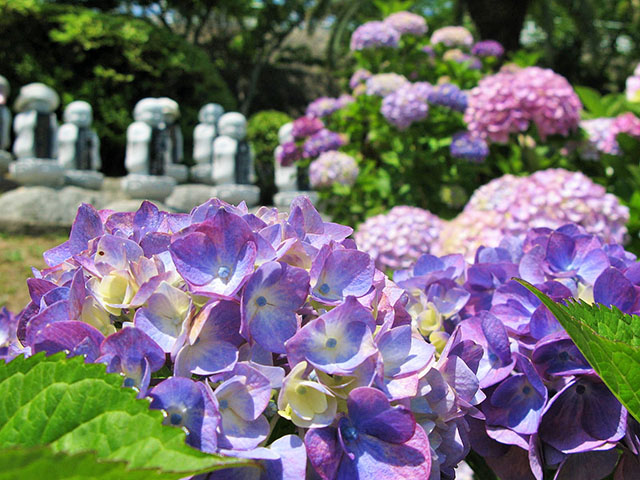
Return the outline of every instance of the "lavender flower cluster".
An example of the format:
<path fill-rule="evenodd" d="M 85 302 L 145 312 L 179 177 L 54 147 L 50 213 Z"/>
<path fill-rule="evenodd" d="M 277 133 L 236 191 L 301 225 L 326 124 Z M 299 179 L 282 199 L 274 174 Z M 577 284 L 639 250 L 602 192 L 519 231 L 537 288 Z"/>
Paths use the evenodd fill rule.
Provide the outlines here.
<path fill-rule="evenodd" d="M 584 228 L 586 232 L 597 235 L 608 242 L 622 243 L 626 234 L 625 224 L 629 219 L 629 209 L 622 205 L 615 196 L 607 193 L 603 187 L 594 183 L 582 173 L 558 169 L 550 169 L 537 172 L 527 177 L 504 176 L 494 180 L 476 190 L 461 214 L 444 226 L 438 241 L 432 247 L 437 254 L 462 253 L 471 258 L 479 246 L 495 247 L 505 235 L 521 238 L 529 229 L 538 227 L 557 228 L 567 223 L 575 223 Z"/>
<path fill-rule="evenodd" d="M 484 40 L 478 42 L 474 44 L 471 50 L 472 54 L 479 57 L 494 57 L 499 58 L 504 55 L 504 48 L 501 43 L 494 40 Z"/>
<path fill-rule="evenodd" d="M 310 117 L 321 118 L 328 116 L 355 101 L 352 96 L 347 94 L 344 94 L 337 98 L 327 97 L 320 97 L 309 104 L 306 110 L 306 116 Z"/>
<path fill-rule="evenodd" d="M 68 241 L 44 253 L 47 266 L 28 281 L 31 301 L 18 316 L 0 315 L 2 357 L 66 351 L 70 355 L 84 355 L 87 362 L 105 362 L 108 371 L 122 373 L 124 386 L 136 388 L 139 398 L 149 396 L 152 408 L 166 411 L 165 423 L 188 430 L 187 443 L 204 451 L 252 459 L 263 466 L 262 478 L 273 479 L 434 478 L 453 478 L 454 468 L 469 452 L 467 415 L 484 398 L 474 372 L 474 359 L 462 348 L 434 347 L 413 326 L 405 292 L 374 267 L 374 261 L 347 239 L 353 229 L 324 221 L 305 196 L 293 201 L 289 216 L 264 207 L 252 215 L 243 204 L 235 207 L 213 198 L 188 214 L 167 214 L 146 201 L 135 214 L 80 207 Z M 298 435 L 286 435 L 265 446 L 274 430 L 297 430 Z M 244 472 L 212 472 L 207 478 L 239 478 Z M 165 378 L 150 378 L 161 369 L 171 373 Z"/>
<path fill-rule="evenodd" d="M 471 47 L 473 44 L 473 36 L 465 27 L 459 26 L 446 26 L 434 31 L 431 37 L 431 44 L 434 45 L 441 44 L 447 47 L 455 47 L 459 46 L 464 47 Z"/>
<path fill-rule="evenodd" d="M 366 80 L 366 95 L 374 95 L 382 97 L 386 97 L 387 95 L 391 94 L 410 81 L 402 75 L 394 73 L 383 73 L 381 74 L 377 74 L 372 76 Z"/>
<path fill-rule="evenodd" d="M 422 82 L 415 84 L 407 83 L 403 85 L 394 92 L 384 97 L 381 108 L 381 113 L 388 122 L 396 126 L 399 130 L 403 130 L 407 128 L 415 122 L 425 119 L 428 114 L 428 108 L 427 99 L 432 89 L 431 85 L 426 82 Z"/>
<path fill-rule="evenodd" d="M 453 48 L 444 52 L 442 59 L 446 61 L 454 61 L 461 64 L 468 62 L 468 68 L 471 70 L 480 70 L 482 67 L 482 63 L 480 59 L 472 55 L 470 55 L 457 48 Z"/>
<path fill-rule="evenodd" d="M 385 18 L 384 23 L 392 27 L 402 35 L 411 34 L 409 35 L 421 36 L 427 33 L 428 27 L 424 17 L 407 11 L 401 11 L 392 14 Z"/>
<path fill-rule="evenodd" d="M 353 186 L 358 176 L 359 172 L 357 161 L 351 156 L 341 152 L 335 151 L 330 151 L 321 154 L 318 158 L 311 163 L 309 167 L 309 178 L 311 186 L 315 189 L 329 189 L 335 184 L 340 184 L 346 186 Z"/>
<path fill-rule="evenodd" d="M 433 104 L 447 107 L 460 112 L 464 112 L 467 108 L 468 102 L 468 96 L 466 92 L 461 90 L 458 86 L 450 83 L 442 83 L 444 84 L 435 85 L 429 94 L 428 101 Z"/>
<path fill-rule="evenodd" d="M 416 207 L 406 206 L 395 206 L 389 212 L 371 217 L 359 226 L 354 237 L 359 248 L 369 254 L 375 261 L 376 267 L 382 271 L 409 268 L 422 254 L 429 253 L 430 247 L 440 235 L 445 222 L 428 211 Z"/>
<path fill-rule="evenodd" d="M 306 158 L 315 158 L 325 152 L 337 150 L 346 143 L 345 138 L 339 134 L 326 129 L 324 124 L 321 119 L 314 116 L 306 116 L 300 117 L 293 122 L 291 134 L 293 138 L 280 144 L 276 150 L 276 159 L 283 166 L 289 166 L 299 160 Z M 348 99 L 339 100 L 344 102 Z"/>
<path fill-rule="evenodd" d="M 357 51 L 372 48 L 377 48 L 382 47 L 393 48 L 397 48 L 400 38 L 400 33 L 392 26 L 386 23 L 378 21 L 370 21 L 359 26 L 352 35 L 350 43 L 350 47 L 352 51 Z"/>
<path fill-rule="evenodd" d="M 588 134 L 588 145 L 579 152 L 583 157 L 595 160 L 599 158 L 599 153 L 614 155 L 622 154 L 617 139 L 618 134 L 625 134 L 640 139 L 640 119 L 631 112 L 627 112 L 616 117 L 610 118 L 605 117 L 580 121 L 580 127 Z"/>
<path fill-rule="evenodd" d="M 640 311 L 639 262 L 618 244 L 608 244 L 573 223 L 556 229 L 536 228 L 528 230 L 523 238 L 504 237 L 496 248 L 480 247 L 468 265 L 458 253 L 441 257 L 423 255 L 411 269 L 395 272 L 394 281 L 411 295 L 408 306 L 413 322 L 423 336 L 447 341 L 445 352 L 458 352 L 476 375 L 481 389 L 480 403 L 466 418 L 468 430 L 464 431 L 474 451 L 481 456 L 500 480 L 512 480 L 553 478 L 560 479 L 629 479 L 637 477 L 640 428 L 597 375 L 556 320 L 534 295 L 511 278 L 520 276 L 557 301 L 571 297 L 618 307 L 627 314 Z"/>
<path fill-rule="evenodd" d="M 511 71 L 505 71 L 483 78 L 476 87 L 471 90 L 468 99 L 468 107 L 465 112 L 465 118 L 469 131 L 494 142 L 507 142 L 510 134 L 524 131 L 534 124 L 541 139 L 545 140 L 548 135 L 567 135 L 578 127 L 582 105 L 578 97 L 566 79 L 550 70 L 537 67 L 528 67 Z"/>
<path fill-rule="evenodd" d="M 450 153 L 453 158 L 459 158 L 478 163 L 483 162 L 489 154 L 489 148 L 485 140 L 469 133 L 470 132 L 459 132 L 453 135 L 450 147 Z"/>

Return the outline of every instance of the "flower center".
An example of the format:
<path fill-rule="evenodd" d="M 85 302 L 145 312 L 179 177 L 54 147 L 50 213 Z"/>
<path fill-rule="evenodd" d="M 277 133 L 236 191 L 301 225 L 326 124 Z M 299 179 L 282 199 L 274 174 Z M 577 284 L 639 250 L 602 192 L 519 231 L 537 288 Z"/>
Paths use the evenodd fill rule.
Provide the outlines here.
<path fill-rule="evenodd" d="M 182 421 L 182 415 L 178 413 L 171 413 L 170 418 L 169 416 L 170 422 L 173 426 L 180 425 Z"/>
<path fill-rule="evenodd" d="M 576 392 L 578 395 L 582 395 L 585 393 L 586 389 L 584 385 L 578 385 L 576 388 Z"/>
<path fill-rule="evenodd" d="M 128 388 L 136 386 L 135 385 L 135 380 L 132 378 L 129 377 L 125 378 L 123 385 Z"/>
<path fill-rule="evenodd" d="M 523 387 L 522 392 L 524 395 L 528 395 L 531 391 L 531 387 L 527 385 Z"/>
<path fill-rule="evenodd" d="M 335 348 L 337 344 L 337 340 L 334 338 L 330 338 L 326 340 L 325 346 L 328 348 Z"/>
<path fill-rule="evenodd" d="M 347 426 L 345 425 L 340 428 L 342 437 L 344 441 L 353 441 L 357 439 L 358 437 L 358 433 L 354 426 Z"/>
<path fill-rule="evenodd" d="M 307 393 L 307 389 L 305 386 L 301 385 L 300 385 L 296 387 L 296 393 L 300 395 L 304 395 Z"/>
<path fill-rule="evenodd" d="M 220 266 L 218 269 L 218 277 L 224 279 L 228 278 L 230 273 L 230 268 L 226 266 Z"/>
<path fill-rule="evenodd" d="M 263 296 L 259 296 L 256 300 L 257 305 L 261 307 L 266 305 L 267 303 L 267 301 L 265 297 Z"/>
<path fill-rule="evenodd" d="M 561 351 L 559 355 L 559 359 L 563 362 L 565 362 L 569 360 L 569 356 L 568 352 L 564 351 Z"/>
<path fill-rule="evenodd" d="M 224 399 L 220 401 L 219 404 L 220 409 L 224 409 L 228 408 L 228 401 L 225 399 Z"/>
<path fill-rule="evenodd" d="M 321 294 L 326 295 L 330 290 L 330 288 L 328 284 L 327 283 L 323 283 L 320 287 L 319 290 Z"/>

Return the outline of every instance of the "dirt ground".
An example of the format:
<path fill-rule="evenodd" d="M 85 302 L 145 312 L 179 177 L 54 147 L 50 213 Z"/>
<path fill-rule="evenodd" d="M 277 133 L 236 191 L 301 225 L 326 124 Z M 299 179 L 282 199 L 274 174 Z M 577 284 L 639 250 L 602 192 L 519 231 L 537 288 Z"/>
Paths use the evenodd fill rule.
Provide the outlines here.
<path fill-rule="evenodd" d="M 30 301 L 26 285 L 26 279 L 32 277 L 31 266 L 41 269 L 45 266 L 42 256 L 43 252 L 65 241 L 68 237 L 59 235 L 33 236 L 11 235 L 0 233 L 0 307 L 5 306 L 10 310 L 17 313 Z"/>

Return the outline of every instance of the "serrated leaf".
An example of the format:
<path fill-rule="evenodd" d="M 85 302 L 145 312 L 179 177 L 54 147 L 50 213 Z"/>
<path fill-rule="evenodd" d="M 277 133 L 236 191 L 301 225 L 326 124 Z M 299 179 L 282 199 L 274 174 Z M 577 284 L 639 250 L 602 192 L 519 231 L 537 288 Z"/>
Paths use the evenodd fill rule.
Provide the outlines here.
<path fill-rule="evenodd" d="M 0 450 L 0 480 L 31 479 L 45 478 L 49 480 L 168 480 L 178 479 L 184 474 L 162 472 L 155 470 L 129 470 L 126 462 L 106 461 L 100 461 L 93 452 L 87 452 L 71 455 L 64 453 L 55 453 L 48 447 L 15 448 Z"/>
<path fill-rule="evenodd" d="M 67 358 L 62 353 L 46 357 L 40 353 L 29 358 L 19 357 L 8 363 L 0 362 L 0 429 L 0 448 L 48 446 L 53 453 L 60 452 L 71 454 L 93 451 L 99 459 L 125 461 L 130 469 L 158 469 L 164 472 L 179 473 L 178 478 L 193 474 L 236 465 L 247 465 L 246 461 L 204 453 L 185 445 L 185 431 L 162 424 L 163 414 L 157 410 L 149 410 L 149 401 L 137 399 L 135 390 L 122 387 L 122 377 L 117 374 L 107 374 L 103 364 L 85 364 L 82 357 Z"/>
<path fill-rule="evenodd" d="M 616 308 L 612 309 L 598 304 L 592 305 L 578 301 L 567 301 L 565 305 L 556 302 L 524 280 L 516 279 L 538 297 L 545 306 L 547 306 L 606 385 L 636 420 L 640 420 L 640 335 L 640 317 L 623 313 Z"/>

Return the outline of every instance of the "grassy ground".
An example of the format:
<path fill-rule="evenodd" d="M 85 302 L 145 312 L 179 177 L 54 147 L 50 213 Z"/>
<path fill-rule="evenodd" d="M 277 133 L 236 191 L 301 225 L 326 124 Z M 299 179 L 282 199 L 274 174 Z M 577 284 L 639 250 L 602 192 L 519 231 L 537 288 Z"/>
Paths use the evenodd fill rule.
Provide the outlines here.
<path fill-rule="evenodd" d="M 56 235 L 40 236 L 32 236 L 10 235 L 0 233 L 0 307 L 5 306 L 10 310 L 17 313 L 28 303 L 29 297 L 26 285 L 26 279 L 32 277 L 31 266 L 41 269 L 45 266 L 42 256 L 43 252 L 64 241 L 69 237 Z"/>

